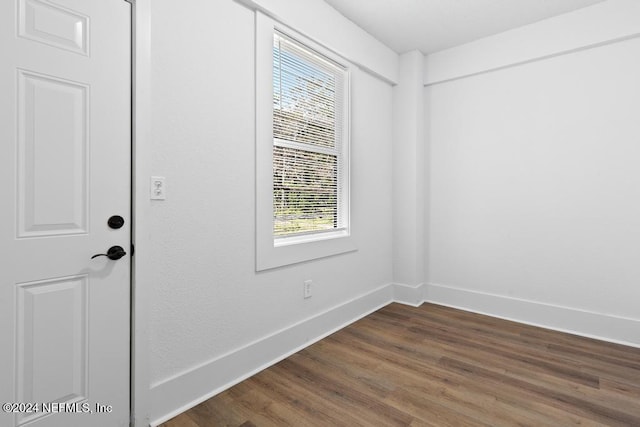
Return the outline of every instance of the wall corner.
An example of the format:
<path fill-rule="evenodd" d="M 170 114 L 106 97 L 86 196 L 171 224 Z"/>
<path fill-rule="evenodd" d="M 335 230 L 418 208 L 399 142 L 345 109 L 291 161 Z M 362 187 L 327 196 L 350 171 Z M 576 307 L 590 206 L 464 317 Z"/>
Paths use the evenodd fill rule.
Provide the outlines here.
<path fill-rule="evenodd" d="M 393 88 L 393 226 L 393 280 L 398 283 L 404 283 L 412 286 L 425 282 L 425 239 L 424 230 L 425 206 L 427 199 L 424 182 L 426 166 L 424 120 L 424 69 L 425 59 L 422 53 L 416 50 L 400 55 L 398 84 Z"/>

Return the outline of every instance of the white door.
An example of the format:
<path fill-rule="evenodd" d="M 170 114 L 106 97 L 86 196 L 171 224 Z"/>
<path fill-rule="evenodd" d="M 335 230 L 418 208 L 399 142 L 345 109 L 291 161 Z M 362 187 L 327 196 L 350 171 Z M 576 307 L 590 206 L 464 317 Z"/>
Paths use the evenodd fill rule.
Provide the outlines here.
<path fill-rule="evenodd" d="M 123 0 L 0 0 L 0 402 L 14 402 L 1 408 L 0 426 L 58 427 L 129 426 L 130 224 L 130 21 L 131 5 Z M 92 259 L 93 254 L 104 254 L 111 246 L 121 246 L 127 254 L 116 261 L 103 256 Z M 111 228 L 107 222 L 112 215 L 119 215 L 125 220 L 122 228 Z"/>

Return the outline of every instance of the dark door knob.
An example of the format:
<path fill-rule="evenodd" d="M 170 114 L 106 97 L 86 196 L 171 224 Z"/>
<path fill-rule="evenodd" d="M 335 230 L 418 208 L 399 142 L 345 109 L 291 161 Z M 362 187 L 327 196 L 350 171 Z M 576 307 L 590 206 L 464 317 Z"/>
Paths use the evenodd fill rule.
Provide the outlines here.
<path fill-rule="evenodd" d="M 108 226 L 113 229 L 119 229 L 124 225 L 125 221 L 123 217 L 118 215 L 112 215 L 108 220 Z"/>
<path fill-rule="evenodd" d="M 93 259 L 97 257 L 104 256 L 108 257 L 111 260 L 118 260 L 126 255 L 126 253 L 122 247 L 120 246 L 111 246 L 113 247 L 109 248 L 106 254 L 97 254 L 91 257 L 91 259 Z"/>

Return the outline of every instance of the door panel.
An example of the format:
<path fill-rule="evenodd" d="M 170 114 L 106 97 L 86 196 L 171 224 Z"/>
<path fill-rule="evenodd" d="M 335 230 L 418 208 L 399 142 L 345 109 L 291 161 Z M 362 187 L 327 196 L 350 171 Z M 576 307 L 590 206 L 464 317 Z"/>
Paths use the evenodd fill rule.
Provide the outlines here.
<path fill-rule="evenodd" d="M 83 234 L 87 232 L 88 202 L 87 144 L 88 116 L 88 86 L 37 74 L 18 69 L 18 237 L 40 237 L 48 235 Z"/>
<path fill-rule="evenodd" d="M 122 0 L 4 0 L 0 2 L 0 198 L 0 332 L 0 401 L 37 404 L 37 411 L 14 413 L 0 412 L 0 427 L 28 425 L 32 427 L 129 426 L 130 255 L 115 261 L 104 257 L 90 258 L 118 244 L 130 252 L 130 161 L 131 157 L 130 88 L 130 4 Z M 126 219 L 123 228 L 113 229 L 106 224 L 110 216 L 119 215 Z M 96 404 L 105 410 L 100 414 Z"/>
<path fill-rule="evenodd" d="M 87 399 L 88 379 L 87 369 L 88 365 L 88 279 L 86 275 L 19 284 L 17 288 L 17 332 L 16 336 L 17 366 L 17 402 L 75 402 Z M 18 419 L 21 423 L 37 417 L 38 413 L 32 414 L 19 414 Z"/>
<path fill-rule="evenodd" d="M 40 42 L 86 55 L 88 54 L 88 17 L 73 10 L 67 9 L 61 5 L 37 0 L 26 0 L 20 2 L 19 23 L 19 36 Z"/>

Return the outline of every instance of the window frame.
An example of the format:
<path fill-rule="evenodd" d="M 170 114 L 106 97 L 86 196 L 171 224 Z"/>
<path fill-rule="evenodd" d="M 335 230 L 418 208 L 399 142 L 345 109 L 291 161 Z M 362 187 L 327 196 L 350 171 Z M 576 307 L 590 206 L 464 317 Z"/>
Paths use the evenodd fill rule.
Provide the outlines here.
<path fill-rule="evenodd" d="M 256 270 L 259 271 L 335 255 L 356 250 L 351 222 L 350 199 L 350 90 L 351 63 L 301 34 L 256 10 L 256 112 Z M 345 225 L 344 229 L 280 237 L 275 237 L 273 227 L 273 150 L 274 144 L 273 129 L 273 40 L 275 33 L 280 33 L 338 64 L 345 69 L 342 112 L 343 117 L 341 157 L 342 167 L 342 196 L 338 203 Z"/>

